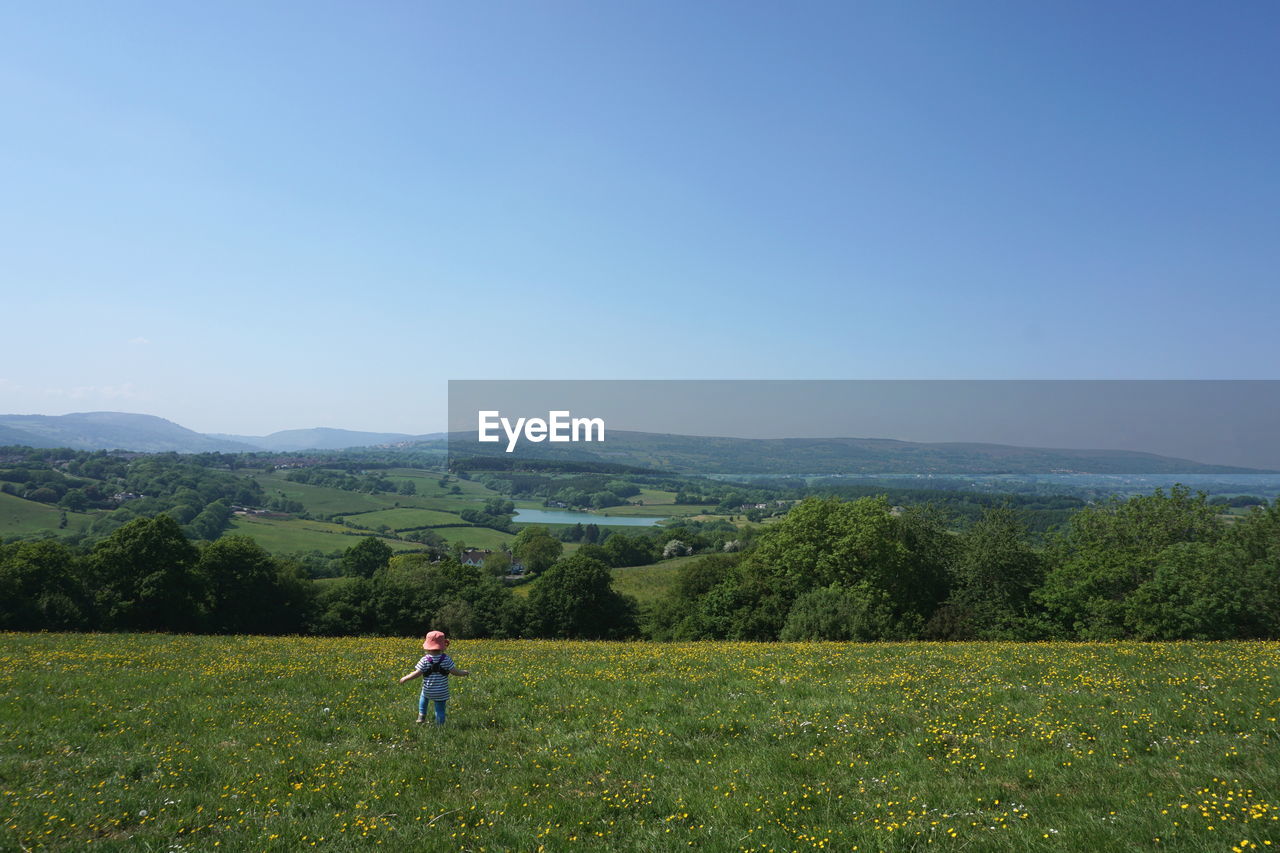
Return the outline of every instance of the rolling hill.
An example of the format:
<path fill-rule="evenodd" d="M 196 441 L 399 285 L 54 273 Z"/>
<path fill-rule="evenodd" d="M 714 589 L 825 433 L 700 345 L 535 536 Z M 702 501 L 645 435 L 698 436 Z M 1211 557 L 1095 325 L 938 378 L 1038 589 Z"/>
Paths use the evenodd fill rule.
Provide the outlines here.
<path fill-rule="evenodd" d="M 55 416 L 0 414 L 0 446 L 25 446 L 41 448 L 65 447 L 80 450 L 125 450 L 143 452 L 177 452 L 181 453 L 328 450 L 406 443 L 441 438 L 442 434 L 417 435 L 320 428 L 279 431 L 266 436 L 250 436 L 199 433 L 162 418 L 150 415 L 115 412 L 89 412 Z"/>
<path fill-rule="evenodd" d="M 244 452 L 258 449 L 246 444 L 204 435 L 162 418 L 150 415 L 113 412 L 88 412 L 56 416 L 36 415 L 0 415 L 0 439 L 3 443 L 36 447 L 64 447 L 80 450 L 109 450 L 116 449 L 146 452 Z"/>
<path fill-rule="evenodd" d="M 449 449 L 454 456 L 488 456 L 502 459 L 604 463 L 701 475 L 863 476 L 891 474 L 964 475 L 1075 473 L 1096 474 L 1252 474 L 1276 472 L 1212 464 L 1127 450 L 1023 447 L 978 443 L 922 443 L 880 438 L 794 438 L 760 439 L 676 435 L 614 430 L 603 444 L 522 443 L 515 454 L 504 454 L 501 444 L 479 444 L 471 434 L 450 436 Z M 58 416 L 0 415 L 0 443 L 38 447 L 67 447 L 80 450 L 117 449 L 147 452 L 228 452 L 329 450 L 391 445 L 415 448 L 444 447 L 444 434 L 418 435 L 321 428 L 279 431 L 263 437 L 199 433 L 157 416 L 112 412 L 93 412 Z"/>
<path fill-rule="evenodd" d="M 1057 449 L 974 443 L 923 443 L 875 438 L 803 438 L 757 439 L 673 435 L 615 430 L 609 433 L 606 442 L 595 444 L 521 443 L 513 454 L 506 454 L 501 444 L 479 444 L 471 434 L 450 436 L 450 453 L 454 456 L 485 456 L 512 459 L 608 462 L 683 473 L 739 475 L 881 475 L 890 474 L 969 475 L 1070 473 L 1105 474 L 1244 474 L 1275 473 L 1256 469 L 1216 465 L 1134 451 L 1103 449 Z"/>

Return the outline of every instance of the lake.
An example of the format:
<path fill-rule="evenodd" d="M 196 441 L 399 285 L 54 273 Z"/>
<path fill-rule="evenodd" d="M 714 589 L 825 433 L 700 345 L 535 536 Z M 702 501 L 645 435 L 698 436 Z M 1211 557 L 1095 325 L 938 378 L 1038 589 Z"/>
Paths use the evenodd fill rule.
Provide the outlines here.
<path fill-rule="evenodd" d="M 514 518 L 514 523 L 527 524 L 575 524 L 580 523 L 584 525 L 594 523 L 600 526 L 655 526 L 661 517 L 602 516 L 597 514 L 561 510 L 517 509 Z"/>

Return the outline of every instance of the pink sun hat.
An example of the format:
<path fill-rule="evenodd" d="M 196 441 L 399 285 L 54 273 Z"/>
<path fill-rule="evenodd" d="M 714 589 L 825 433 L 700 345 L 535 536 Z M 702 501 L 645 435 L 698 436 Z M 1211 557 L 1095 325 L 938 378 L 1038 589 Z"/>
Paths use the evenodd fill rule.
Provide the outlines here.
<path fill-rule="evenodd" d="M 430 631 L 425 637 L 423 644 L 423 649 L 427 651 L 442 651 L 449 645 L 450 641 L 442 631 Z"/>

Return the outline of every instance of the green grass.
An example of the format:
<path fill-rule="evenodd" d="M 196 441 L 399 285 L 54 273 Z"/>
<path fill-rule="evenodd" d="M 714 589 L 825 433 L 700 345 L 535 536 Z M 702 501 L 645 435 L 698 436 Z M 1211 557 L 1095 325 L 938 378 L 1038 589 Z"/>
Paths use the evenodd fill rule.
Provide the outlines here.
<path fill-rule="evenodd" d="M 666 595 L 674 586 L 681 567 L 694 560 L 700 559 L 703 554 L 668 559 L 646 566 L 619 568 L 612 570 L 614 588 L 619 592 L 636 597 L 641 605 L 651 604 Z"/>
<path fill-rule="evenodd" d="M 444 497 L 461 498 L 473 500 L 497 496 L 499 493 L 486 487 L 478 482 L 470 480 L 461 480 L 451 477 L 447 486 L 442 489 L 437 485 L 438 475 L 433 477 L 424 477 L 415 480 L 415 487 L 420 495 L 428 497 Z M 453 495 L 452 490 L 455 486 L 459 488 L 461 494 Z"/>
<path fill-rule="evenodd" d="M 661 490 L 642 488 L 639 495 L 631 499 L 641 500 L 647 505 L 673 505 L 677 493 L 672 491 Z"/>
<path fill-rule="evenodd" d="M 455 682 L 445 731 L 414 725 L 417 686 L 393 683 L 421 654 L 417 639 L 205 638 L 184 635 L 0 635 L 0 779 L 0 849 L 213 850 L 537 850 L 788 850 L 1107 851 L 1130 850 L 1227 851 L 1280 840 L 1279 647 L 1276 643 L 1172 644 L 623 644 L 458 640 L 449 651 L 473 675 Z"/>
<path fill-rule="evenodd" d="M 256 478 L 268 496 L 274 496 L 280 491 L 289 499 L 301 502 L 309 513 L 318 515 L 355 514 L 405 507 L 453 512 L 469 506 L 476 506 L 478 502 L 497 493 L 473 482 L 459 480 L 456 484 L 462 487 L 462 494 L 452 495 L 438 488 L 434 479 L 415 478 L 414 482 L 422 494 L 406 495 L 386 493 L 371 494 L 291 482 L 281 476 L 259 474 Z M 388 477 L 394 480 L 407 478 Z"/>
<path fill-rule="evenodd" d="M 384 524 L 398 531 L 442 524 L 465 524 L 457 514 L 433 510 L 404 507 L 346 516 L 346 520 L 363 526 L 374 527 Z"/>
<path fill-rule="evenodd" d="M 408 497 L 400 496 L 400 506 L 454 513 L 466 508 L 481 509 L 482 501 L 477 498 L 462 496 L 442 496 L 432 497 L 412 496 Z"/>
<path fill-rule="evenodd" d="M 450 544 L 461 541 L 467 546 L 492 550 L 509 546 L 516 536 L 511 534 L 483 527 L 447 527 L 437 528 L 433 531 L 444 537 Z"/>
<path fill-rule="evenodd" d="M 609 507 L 595 512 L 596 516 L 654 517 L 658 518 L 675 517 L 682 517 L 697 514 L 704 511 L 707 507 L 699 505 L 624 505 Z"/>
<path fill-rule="evenodd" d="M 683 565 L 704 555 L 695 555 L 664 560 L 647 566 L 629 567 L 612 569 L 613 587 L 619 592 L 635 597 L 642 606 L 650 605 L 664 596 L 674 586 L 680 569 Z M 536 579 L 516 586 L 512 590 L 517 596 L 526 597 L 538 582 Z M 581 547 L 580 543 L 566 544 L 563 556 L 567 556 Z"/>
<path fill-rule="evenodd" d="M 67 528 L 59 529 L 62 510 L 54 506 L 24 499 L 7 493 L 0 492 L 0 538 L 15 536 L 24 536 L 47 530 L 63 535 L 83 530 L 92 522 L 92 515 L 67 511 Z"/>
<path fill-rule="evenodd" d="M 423 469 L 394 468 L 383 472 L 388 479 L 398 483 L 407 481 L 413 482 L 417 495 L 427 497 L 449 497 L 475 500 L 494 496 L 499 494 L 475 481 L 457 479 L 451 476 L 448 485 L 442 488 L 437 484 L 442 474 L 438 471 L 430 471 Z M 459 495 L 453 496 L 450 490 L 456 485 L 461 490 Z"/>
<path fill-rule="evenodd" d="M 344 551 L 359 541 L 358 532 L 337 524 L 297 519 L 279 519 L 237 516 L 232 520 L 231 529 L 224 535 L 244 535 L 252 538 L 267 551 L 275 554 L 320 552 L 329 553 Z M 422 548 L 418 544 L 380 537 L 394 550 L 412 550 Z"/>
<path fill-rule="evenodd" d="M 309 513 L 327 515 L 375 511 L 392 507 L 397 500 L 403 500 L 403 496 L 385 495 L 373 495 L 333 488 L 292 482 L 276 475 L 258 475 L 256 478 L 268 496 L 275 496 L 281 491 L 287 499 L 301 502 Z"/>
<path fill-rule="evenodd" d="M 619 532 L 629 535 L 633 535 L 651 528 L 623 525 L 608 525 L 595 522 L 599 531 L 599 537 L 598 542 L 603 542 L 612 532 Z M 551 535 L 558 536 L 561 531 L 575 525 L 563 524 L 552 524 L 535 522 L 527 524 L 516 523 L 512 526 L 517 532 L 526 527 L 541 527 L 547 529 Z M 581 544 L 579 543 L 565 543 L 566 547 L 570 544 Z"/>

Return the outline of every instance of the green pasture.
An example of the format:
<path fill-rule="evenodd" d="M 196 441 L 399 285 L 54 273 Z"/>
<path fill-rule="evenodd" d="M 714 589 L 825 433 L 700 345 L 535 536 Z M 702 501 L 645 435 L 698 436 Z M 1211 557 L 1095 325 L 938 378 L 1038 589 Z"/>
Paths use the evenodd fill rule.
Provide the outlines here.
<path fill-rule="evenodd" d="M 639 495 L 630 499 L 633 500 L 640 500 L 646 505 L 674 505 L 674 501 L 677 493 L 672 491 L 642 488 Z"/>
<path fill-rule="evenodd" d="M 398 531 L 443 524 L 465 524 L 457 514 L 434 510 L 402 507 L 366 513 L 344 516 L 347 521 L 364 526 L 375 527 L 385 524 Z"/>
<path fill-rule="evenodd" d="M 301 502 L 309 513 L 323 515 L 369 512 L 392 507 L 398 500 L 403 502 L 405 496 L 385 495 L 373 495 L 334 488 L 293 482 L 276 475 L 259 475 L 255 477 L 269 497 L 281 492 L 287 499 Z"/>
<path fill-rule="evenodd" d="M 408 481 L 413 483 L 417 495 L 429 497 L 451 496 L 451 488 L 456 485 L 460 488 L 460 495 L 454 496 L 469 499 L 489 497 L 498 494 L 475 481 L 467 480 L 460 480 L 450 474 L 448 484 L 442 489 L 438 483 L 444 472 L 409 468 L 392 468 L 382 472 L 388 479 L 398 483 Z"/>
<path fill-rule="evenodd" d="M 461 542 L 470 547 L 494 550 L 509 546 L 514 539 L 514 535 L 489 528 L 488 527 L 449 527 L 437 528 L 433 531 L 442 536 L 451 544 Z"/>
<path fill-rule="evenodd" d="M 663 560 L 647 566 L 616 568 L 611 570 L 614 590 L 635 597 L 642 606 L 651 604 L 664 596 L 675 584 L 681 566 L 704 555 L 696 555 Z M 532 588 L 540 581 L 536 579 L 513 587 L 514 595 L 527 598 Z M 578 543 L 566 543 L 563 556 L 567 556 L 582 546 Z"/>
<path fill-rule="evenodd" d="M 144 851 L 569 850 L 981 851 L 987 853 L 1170 850 L 1197 853 L 1262 850 L 1280 845 L 1280 731 L 1280 646 L 1275 643 L 941 644 L 622 643 L 456 640 L 449 652 L 471 676 L 453 680 L 446 729 L 416 725 L 418 683 L 395 684 L 422 654 L 417 637 L 393 639 L 7 634 L 0 641 L 0 849 Z"/>
<path fill-rule="evenodd" d="M 440 488 L 438 484 L 439 474 L 432 476 L 428 473 L 421 476 L 407 473 L 401 474 L 400 471 L 409 471 L 415 469 L 392 469 L 387 475 L 391 480 L 401 476 L 413 479 L 418 495 L 429 497 L 449 497 L 469 499 L 482 499 L 494 496 L 498 493 L 473 480 L 460 480 L 450 475 L 448 486 Z M 455 485 L 460 489 L 459 494 L 453 495 L 452 490 Z"/>
<path fill-rule="evenodd" d="M 695 555 L 666 559 L 647 566 L 616 568 L 612 570 L 613 586 L 616 591 L 635 597 L 641 605 L 651 604 L 666 595 L 675 585 L 680 570 L 682 566 L 705 555 Z"/>
<path fill-rule="evenodd" d="M 384 493 L 372 494 L 292 482 L 279 475 L 258 475 L 257 479 L 268 496 L 281 491 L 287 499 L 300 501 L 310 513 L 322 515 L 370 513 L 381 510 L 405 507 L 455 512 L 464 507 L 475 505 L 479 500 L 497 494 L 479 485 L 465 480 L 456 482 L 464 489 L 461 495 L 451 495 L 437 488 L 434 479 L 426 480 L 430 487 L 421 487 L 422 478 L 415 479 L 415 485 L 420 486 L 418 495 L 404 495 Z"/>
<path fill-rule="evenodd" d="M 67 523 L 66 528 L 59 529 L 62 511 L 55 506 L 25 499 L 0 491 L 0 538 L 29 535 L 47 530 L 59 535 L 63 535 L 84 530 L 93 521 L 93 515 L 66 511 Z"/>
<path fill-rule="evenodd" d="M 398 496 L 398 500 L 401 506 L 455 513 L 467 508 L 481 509 L 483 501 L 481 497 L 461 495 L 453 496 Z M 497 493 L 491 493 L 486 497 L 492 497 Z"/>
<path fill-rule="evenodd" d="M 267 551 L 277 554 L 308 553 L 314 551 L 328 554 L 343 551 L 359 542 L 359 533 L 341 525 L 297 519 L 279 519 L 248 516 L 236 516 L 232 521 L 228 535 L 244 535 L 252 538 Z M 421 545 L 390 538 L 382 538 L 394 551 L 421 549 Z"/>
<path fill-rule="evenodd" d="M 686 517 L 696 515 L 714 509 L 714 505 L 677 505 L 673 504 L 661 505 L 628 505 L 610 507 L 597 511 L 596 515 L 605 516 L 648 517 Z"/>

